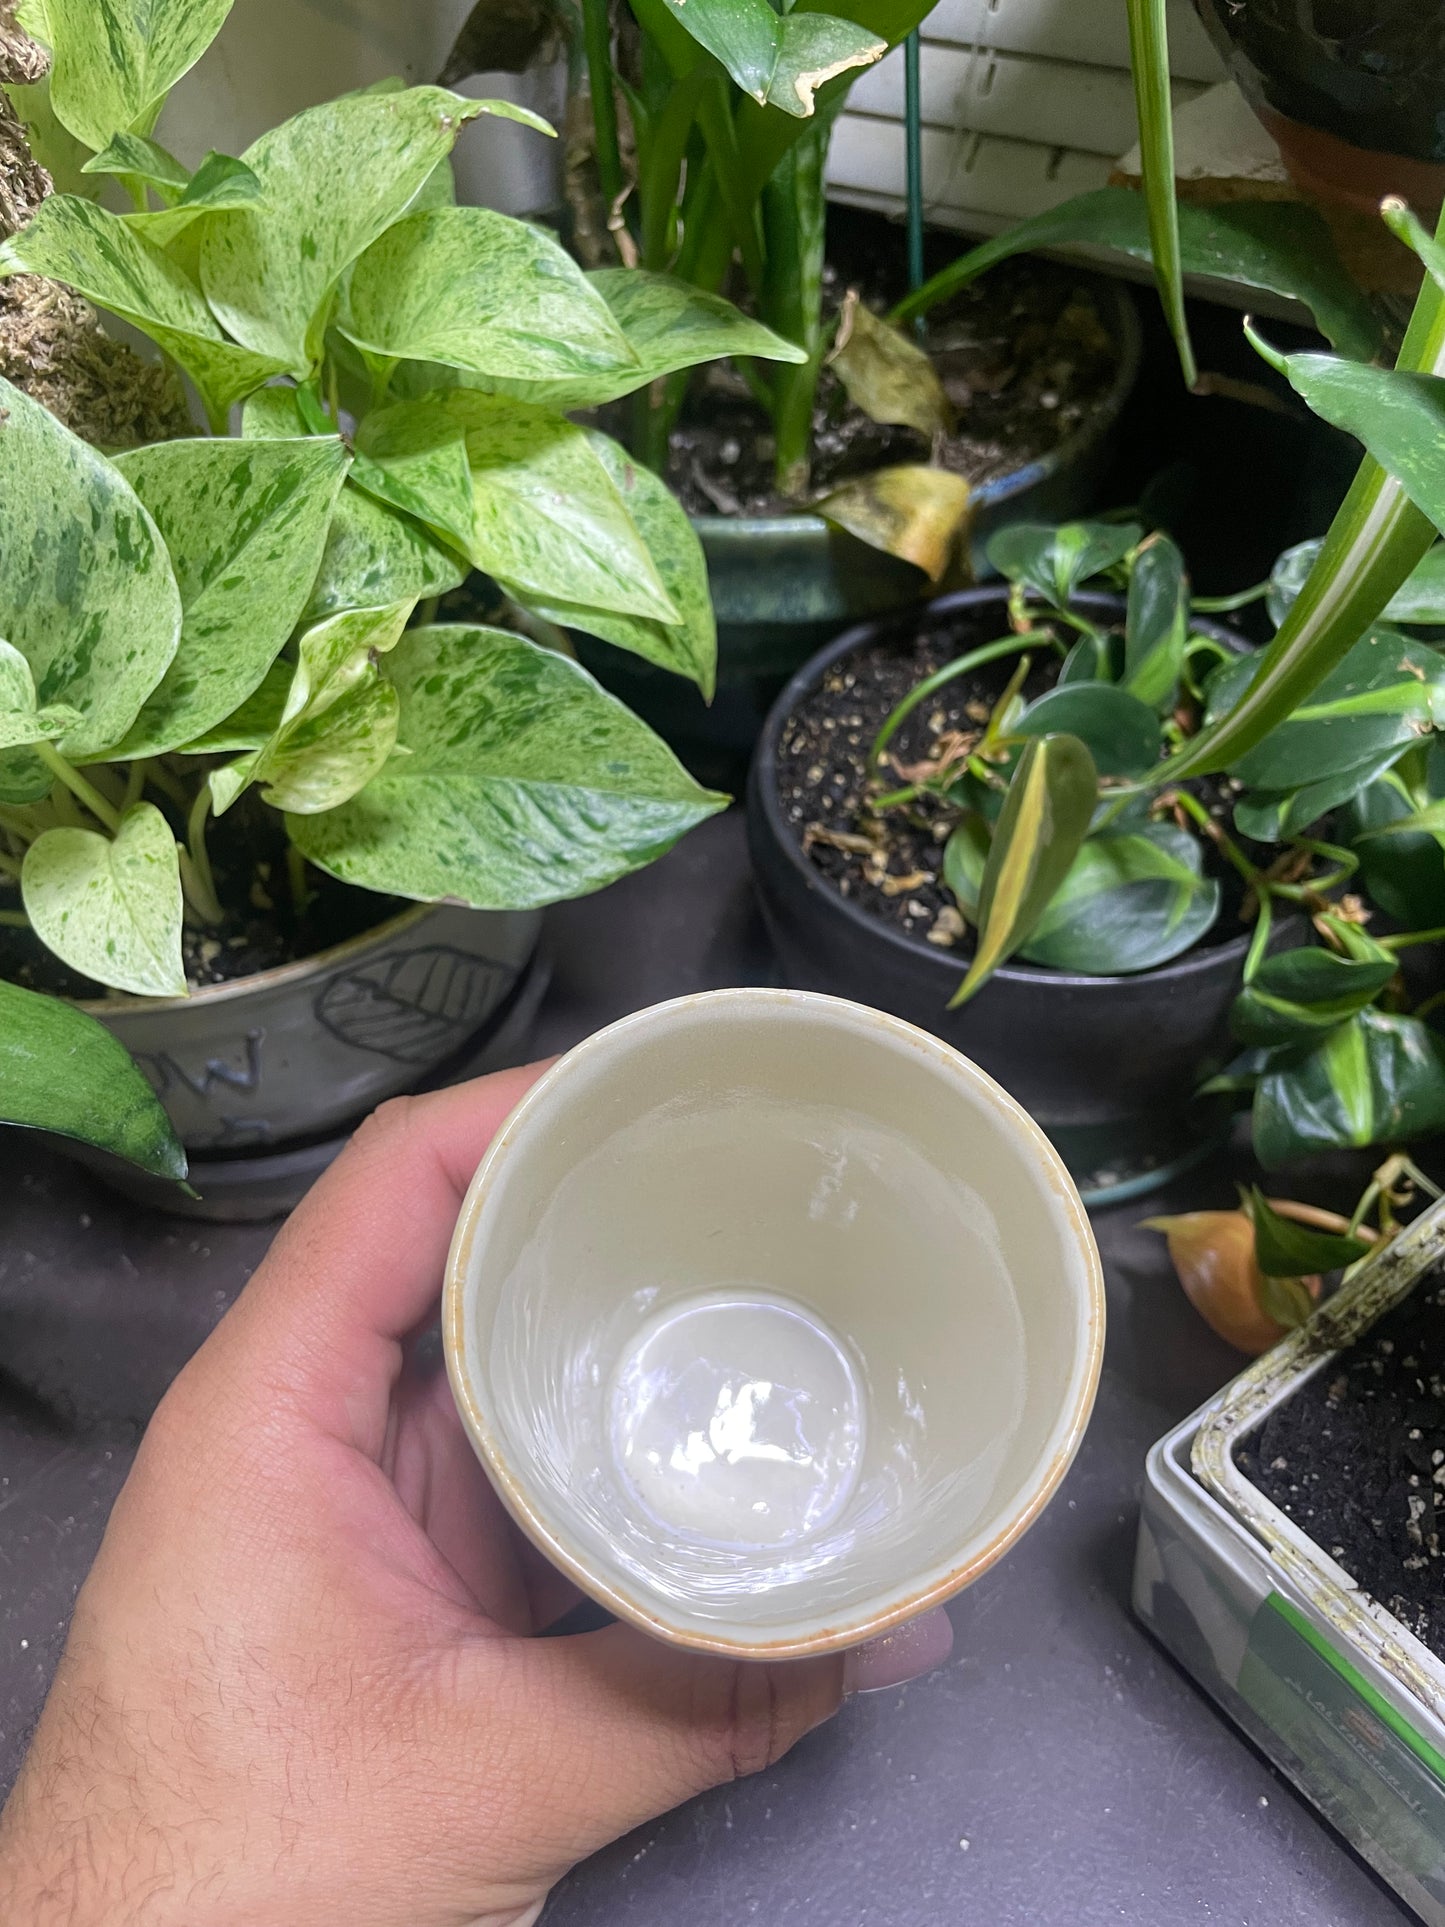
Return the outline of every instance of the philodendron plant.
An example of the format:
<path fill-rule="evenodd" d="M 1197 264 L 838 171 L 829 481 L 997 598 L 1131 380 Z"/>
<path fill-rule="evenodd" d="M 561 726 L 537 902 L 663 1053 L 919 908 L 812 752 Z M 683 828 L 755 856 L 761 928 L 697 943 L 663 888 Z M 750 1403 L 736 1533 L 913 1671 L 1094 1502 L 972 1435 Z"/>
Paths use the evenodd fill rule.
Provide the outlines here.
<path fill-rule="evenodd" d="M 1445 1128 L 1445 1040 L 1428 1021 L 1436 997 L 1414 1005 L 1400 973 L 1402 952 L 1445 936 L 1444 802 L 1445 656 L 1400 625 L 1445 621 L 1441 550 L 1432 551 L 1400 596 L 1318 688 L 1204 789 L 1182 773 L 1204 731 L 1221 726 L 1249 688 L 1259 662 L 1194 629 L 1193 616 L 1265 597 L 1282 625 L 1310 557 L 1284 556 L 1271 582 L 1219 602 L 1193 599 L 1177 545 L 1130 523 L 1011 528 L 994 537 L 989 556 L 1011 583 L 1009 634 L 969 650 L 915 687 L 887 720 L 873 748 L 875 812 L 926 808 L 933 823 L 949 824 L 943 877 L 977 934 L 974 958 L 954 1003 L 973 997 L 1007 957 L 1088 974 L 1126 974 L 1163 965 L 1219 930 L 1227 909 L 1221 874 L 1236 873 L 1234 896 L 1252 931 L 1232 1021 L 1243 1055 L 1207 1090 L 1252 1092 L 1255 1150 L 1269 1168 L 1320 1148 L 1403 1142 Z M 1012 671 L 988 718 L 898 784 L 888 750 L 900 721 L 949 679 L 1007 659 Z M 1117 628 L 1078 606 L 1087 586 L 1123 593 L 1127 615 Z M 1031 666 L 1054 662 L 1058 673 L 1033 701 L 1022 694 Z"/>

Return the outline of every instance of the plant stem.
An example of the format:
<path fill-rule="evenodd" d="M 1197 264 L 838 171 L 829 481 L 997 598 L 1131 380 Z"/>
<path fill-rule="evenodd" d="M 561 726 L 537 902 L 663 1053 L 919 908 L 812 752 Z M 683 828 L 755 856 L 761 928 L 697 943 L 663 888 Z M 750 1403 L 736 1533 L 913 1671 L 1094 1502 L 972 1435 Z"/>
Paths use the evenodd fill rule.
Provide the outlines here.
<path fill-rule="evenodd" d="M 208 782 L 203 781 L 191 806 L 187 821 L 187 848 L 195 886 L 195 908 L 206 923 L 219 924 L 224 920 L 224 912 L 217 895 L 213 873 L 205 840 L 205 828 L 211 805 L 211 794 Z"/>
<path fill-rule="evenodd" d="M 304 917 L 311 895 L 305 877 L 306 861 L 295 845 L 288 842 L 286 853 L 288 880 L 293 909 L 298 922 Z"/>
<path fill-rule="evenodd" d="M 5 853 L 0 852 L 0 872 L 16 880 L 21 876 L 22 865 L 19 861 Z"/>
<path fill-rule="evenodd" d="M 1270 885 L 1210 814 L 1207 809 L 1191 792 L 1181 789 L 1171 792 L 1167 800 L 1190 816 L 1205 835 L 1209 837 L 1237 871 L 1261 897 L 1266 893 L 1283 893 L 1283 886 Z"/>
<path fill-rule="evenodd" d="M 30 928 L 30 921 L 23 911 L 0 911 L 0 926 L 15 928 Z"/>
<path fill-rule="evenodd" d="M 907 716 L 938 689 L 951 680 L 987 663 L 1027 649 L 1037 639 L 1028 635 L 1010 635 L 966 653 L 933 673 L 918 684 L 902 699 L 885 720 L 869 752 L 868 767 L 871 773 L 879 767 L 889 742 Z"/>
<path fill-rule="evenodd" d="M 592 111 L 598 178 L 609 221 L 621 197 L 624 183 L 613 80 L 610 22 L 608 0 L 582 0 L 583 35 Z"/>
<path fill-rule="evenodd" d="M 1265 892 L 1257 897 L 1258 906 L 1255 926 L 1243 969 L 1242 980 L 1246 986 L 1251 983 L 1266 953 L 1272 930 L 1272 900 L 1269 893 Z"/>
<path fill-rule="evenodd" d="M 128 766 L 124 793 L 120 806 L 122 813 L 134 806 L 140 799 L 143 793 L 146 774 L 146 759 L 135 759 Z"/>
<path fill-rule="evenodd" d="M 1385 936 L 1375 940 L 1383 947 L 1394 953 L 1419 944 L 1436 943 L 1445 940 L 1445 926 L 1419 931 L 1409 931 Z M 1431 1002 L 1437 1001 L 1432 997 Z"/>
<path fill-rule="evenodd" d="M 189 811 L 191 799 L 186 790 L 160 759 L 147 759 L 145 764 L 146 780 L 179 809 Z"/>
<path fill-rule="evenodd" d="M 102 794 L 47 741 L 34 745 L 40 759 L 63 786 L 114 834 L 120 827 L 120 814 Z"/>
<path fill-rule="evenodd" d="M 1190 612 L 1208 614 L 1232 613 L 1265 598 L 1272 584 L 1267 580 L 1235 594 L 1215 597 L 1191 597 Z"/>

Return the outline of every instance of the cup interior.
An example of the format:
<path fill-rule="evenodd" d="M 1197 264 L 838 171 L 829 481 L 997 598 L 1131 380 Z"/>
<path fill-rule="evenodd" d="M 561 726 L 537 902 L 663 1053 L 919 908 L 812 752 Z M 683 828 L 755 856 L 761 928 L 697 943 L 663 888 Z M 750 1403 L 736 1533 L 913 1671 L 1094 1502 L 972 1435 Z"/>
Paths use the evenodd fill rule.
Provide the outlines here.
<path fill-rule="evenodd" d="M 1052 1148 L 1011 1098 L 954 1051 L 897 1020 L 836 1000 L 792 992 L 734 991 L 681 1000 L 624 1020 L 563 1059 L 525 1099 L 480 1167 L 452 1250 L 445 1326 L 454 1390 L 474 1440 L 505 1501 L 538 1543 L 603 1603 L 676 1641 L 738 1652 L 825 1650 L 881 1630 L 963 1585 L 1017 1538 L 1061 1477 L 1085 1424 L 1097 1377 L 1103 1318 L 1098 1258 L 1079 1199 Z"/>

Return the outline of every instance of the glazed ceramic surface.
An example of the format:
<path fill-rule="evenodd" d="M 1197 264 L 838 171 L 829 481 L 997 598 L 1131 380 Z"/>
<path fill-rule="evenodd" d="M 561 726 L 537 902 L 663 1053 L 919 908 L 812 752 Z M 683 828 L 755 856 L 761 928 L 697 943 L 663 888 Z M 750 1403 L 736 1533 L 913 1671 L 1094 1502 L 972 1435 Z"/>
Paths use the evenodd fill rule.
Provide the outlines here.
<path fill-rule="evenodd" d="M 454 1394 L 475 1445 L 506 1504 L 539 1546 L 598 1600 L 657 1634 L 698 1648 L 768 1656 L 841 1648 L 904 1620 L 969 1583 L 1013 1542 L 1043 1507 L 1076 1450 L 1095 1394 L 1103 1331 L 1102 1277 L 1086 1217 L 1058 1156 L 1017 1104 L 962 1056 L 900 1021 L 840 1000 L 787 991 L 735 990 L 688 998 L 636 1014 L 587 1041 L 544 1076 L 503 1129 L 473 1182 L 449 1259 L 443 1327 Z"/>

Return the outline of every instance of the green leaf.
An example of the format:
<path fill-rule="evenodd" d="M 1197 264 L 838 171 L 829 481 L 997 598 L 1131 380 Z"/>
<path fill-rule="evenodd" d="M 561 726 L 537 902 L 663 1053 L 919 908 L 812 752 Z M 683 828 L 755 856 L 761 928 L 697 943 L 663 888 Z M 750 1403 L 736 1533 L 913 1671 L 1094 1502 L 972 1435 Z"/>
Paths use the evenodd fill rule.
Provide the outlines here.
<path fill-rule="evenodd" d="M 226 340 L 204 301 L 182 269 L 119 218 L 76 196 L 55 195 L 44 200 L 25 229 L 0 246 L 0 274 L 33 273 L 55 278 L 142 331 L 191 376 L 213 421 L 221 420 L 232 403 L 260 386 L 285 366 L 284 362 Z"/>
<path fill-rule="evenodd" d="M 54 110 L 60 121 L 90 148 L 103 151 L 121 131 L 148 134 L 169 90 L 195 64 L 217 34 L 230 11 L 231 0 L 44 0 L 43 39 L 55 54 L 50 80 Z"/>
<path fill-rule="evenodd" d="M 605 300 L 567 253 L 545 231 L 487 208 L 443 207 L 412 214 L 392 226 L 364 252 L 350 275 L 337 326 L 357 346 L 376 355 L 440 363 L 483 376 L 508 377 L 524 382 L 602 378 L 622 392 L 646 379 L 635 355 Z"/>
<path fill-rule="evenodd" d="M 165 675 L 113 754 L 120 757 L 152 756 L 181 747 L 224 720 L 256 688 L 293 631 L 317 576 L 333 508 L 348 467 L 347 453 L 338 438 L 271 441 L 219 439 L 160 443 L 123 456 L 116 461 L 161 530 L 179 585 L 183 613 L 179 647 Z"/>
<path fill-rule="evenodd" d="M 162 813 L 144 801 L 127 810 L 114 838 L 80 828 L 48 829 L 30 845 L 23 860 L 21 884 L 24 907 L 38 938 L 69 966 L 101 984 L 142 995 L 186 995 L 187 988 L 181 952 L 183 904 L 176 843 Z"/>
<path fill-rule="evenodd" d="M 79 712 L 80 720 L 61 738 L 60 749 L 72 761 L 96 755 L 122 736 L 175 654 L 181 619 L 180 597 L 167 553 L 154 522 L 120 472 L 28 396 L 0 381 L 0 499 L 5 506 L 0 535 L 0 632 L 29 662 L 41 708 L 62 703 Z"/>
<path fill-rule="evenodd" d="M 1351 766 L 1293 790 L 1277 791 L 1255 790 L 1238 799 L 1234 808 L 1234 821 L 1241 834 L 1259 842 L 1278 842 L 1299 834 L 1367 788 L 1407 752 L 1393 743 L 1362 764 Z"/>
<path fill-rule="evenodd" d="M 465 431 L 474 492 L 473 523 L 467 553 L 475 566 L 536 596 L 551 596 L 613 612 L 678 624 L 682 614 L 668 593 L 612 479 L 585 430 L 544 409 L 470 390 L 454 390 L 437 399 Z"/>
<path fill-rule="evenodd" d="M 164 1179 L 184 1180 L 187 1168 L 185 1153 L 158 1099 L 124 1048 L 98 1020 L 61 999 L 40 995 L 0 979 L 0 1122 L 48 1131 L 112 1154 Z"/>
<path fill-rule="evenodd" d="M 0 640 L 0 750 L 7 751 L 44 741 L 51 741 L 73 732 L 82 721 L 80 713 L 66 704 L 50 705 L 43 709 L 38 705 L 33 675 L 28 660 L 8 642 Z"/>
<path fill-rule="evenodd" d="M 1398 196 L 1390 195 L 1381 202 L 1379 212 L 1389 230 L 1415 252 L 1438 287 L 1445 292 L 1445 250 Z"/>
<path fill-rule="evenodd" d="M 104 174 L 151 188 L 169 205 L 173 205 L 190 185 L 190 171 L 169 151 L 152 140 L 133 133 L 119 132 L 105 148 L 87 161 L 80 171 L 85 174 Z"/>
<path fill-rule="evenodd" d="M 1140 698 L 1117 686 L 1100 682 L 1076 682 L 1057 687 L 1029 705 L 1022 717 L 1009 726 L 1010 737 L 1035 737 L 1061 733 L 1081 739 L 1089 750 L 1095 767 L 1101 775 L 1138 776 L 1151 768 L 1159 758 L 1162 737 L 1158 717 Z"/>
<path fill-rule="evenodd" d="M 261 185 L 250 168 L 237 158 L 211 151 L 173 205 L 160 210 L 131 212 L 122 216 L 127 226 L 163 251 L 199 217 L 250 205 L 260 199 Z"/>
<path fill-rule="evenodd" d="M 1256 1257 L 1263 1274 L 1277 1278 L 1297 1278 L 1307 1274 L 1326 1273 L 1353 1264 L 1370 1252 L 1371 1244 L 1352 1235 L 1326 1232 L 1294 1221 L 1276 1212 L 1256 1185 L 1250 1193 L 1250 1214 L 1254 1223 Z"/>
<path fill-rule="evenodd" d="M 1384 608 L 1381 619 L 1392 624 L 1445 625 L 1445 544 L 1435 544 Z M 1282 624 L 1320 554 L 1324 542 L 1317 538 L 1294 545 L 1279 556 L 1272 571 L 1266 605 L 1270 618 L 1277 627 Z"/>
<path fill-rule="evenodd" d="M 1089 579 L 1118 567 L 1141 539 L 1143 532 L 1136 524 L 1087 523 L 1077 522 L 1055 526 L 1017 523 L 1000 530 L 988 541 L 987 554 L 990 565 L 1010 581 L 1020 582 L 1056 607 L 1067 607 L 1077 589 Z"/>
<path fill-rule="evenodd" d="M 1080 635 L 1070 648 L 1056 679 L 1055 687 L 1065 687 L 1071 684 L 1112 680 L 1108 637 L 1100 635 Z"/>
<path fill-rule="evenodd" d="M 1311 944 L 1266 958 L 1235 1001 L 1230 1018 L 1233 1034 L 1245 1045 L 1256 1046 L 1307 1043 L 1371 1004 L 1398 969 L 1394 959 L 1353 960 L 1340 957 Z"/>
<path fill-rule="evenodd" d="M 705 558 L 692 523 L 666 485 L 610 438 L 589 430 L 593 448 L 612 479 L 657 568 L 664 586 L 684 618 L 679 624 L 664 624 L 654 619 L 617 614 L 515 591 L 518 600 L 561 628 L 582 630 L 695 682 L 706 700 L 711 701 L 716 681 L 716 631 Z"/>
<path fill-rule="evenodd" d="M 1255 1152 L 1265 1168 L 1275 1168 L 1291 1159 L 1323 1151 L 1382 1143 L 1403 1144 L 1445 1129 L 1445 1043 L 1421 1021 L 1368 1008 L 1332 1030 L 1310 1051 L 1280 1053 L 1260 1078 L 1252 1114 Z"/>
<path fill-rule="evenodd" d="M 948 1007 L 955 1008 L 973 996 L 995 969 L 1031 935 L 1072 866 L 1089 828 L 1097 793 L 1097 771 L 1086 745 L 1070 735 L 1052 735 L 1029 740 L 1017 764 L 994 833 L 979 891 L 978 934 L 974 960 Z"/>
<path fill-rule="evenodd" d="M 1167 535 L 1155 534 L 1146 539 L 1137 552 L 1130 575 L 1125 636 L 1125 689 L 1162 715 L 1172 710 L 1177 696 L 1189 624 L 1189 590 L 1183 555 Z"/>
<path fill-rule="evenodd" d="M 397 756 L 348 804 L 319 816 L 287 819 L 292 839 L 308 858 L 344 881 L 424 901 L 452 897 L 481 908 L 527 908 L 594 890 L 661 855 L 685 830 L 724 806 L 724 799 L 699 788 L 654 735 L 574 663 L 505 631 L 461 626 L 411 630 L 386 667 L 402 703 Z"/>
<path fill-rule="evenodd" d="M 1175 183 L 1172 101 L 1166 0 L 1126 0 L 1132 72 L 1152 261 L 1155 278 L 1186 386 L 1193 388 L 1198 378 L 1185 305 L 1180 220 Z"/>
<path fill-rule="evenodd" d="M 1097 975 L 1126 974 L 1155 968 L 1192 948 L 1218 920 L 1221 898 L 1219 883 L 1203 875 L 1201 853 L 1196 840 L 1173 824 L 1154 824 L 1141 833 L 1089 837 L 1019 954 L 1026 960 L 1059 969 Z"/>
<path fill-rule="evenodd" d="M 230 753 L 260 749 L 279 728 L 293 682 L 296 666 L 283 659 L 273 663 L 257 688 L 225 719 L 185 745 L 184 752 L 188 754 Z"/>
<path fill-rule="evenodd" d="M 261 784 L 264 802 L 299 816 L 334 809 L 354 796 L 384 766 L 396 742 L 399 705 L 395 689 L 382 680 L 377 658 L 395 648 L 413 608 L 410 601 L 388 607 L 347 611 L 332 617 L 303 634 L 297 646 L 297 662 L 280 718 L 269 740 L 252 753 L 210 775 L 210 787 L 217 816 L 223 813 L 249 783 Z"/>
<path fill-rule="evenodd" d="M 802 118 L 813 115 L 815 90 L 839 73 L 873 64 L 887 49 L 887 42 L 870 31 L 838 16 L 799 9 L 781 15 L 765 0 L 666 0 L 667 11 L 699 44 L 721 62 L 740 89 L 759 104 L 779 107 L 787 114 Z"/>
<path fill-rule="evenodd" d="M 439 402 L 400 402 L 365 417 L 357 432 L 352 482 L 371 496 L 417 519 L 465 552 L 472 544 L 474 513 L 474 495 L 464 424 Z"/>
<path fill-rule="evenodd" d="M 1342 354 L 1367 362 L 1379 352 L 1382 332 L 1372 306 L 1344 268 L 1324 218 L 1312 208 L 1300 202 L 1243 202 L 1204 206 L 1180 204 L 1178 214 L 1183 272 L 1243 285 L 1302 301 L 1311 309 L 1320 330 Z M 1003 259 L 1035 250 L 1077 246 L 1104 248 L 1146 262 L 1152 258 L 1145 196 L 1127 187 L 1097 189 L 1064 202 L 984 242 L 947 267 L 894 309 L 895 321 L 927 312 Z"/>
<path fill-rule="evenodd" d="M 391 602 L 416 601 L 445 594 L 465 580 L 470 568 L 455 552 L 409 516 L 381 504 L 353 487 L 349 479 L 341 490 L 327 536 L 323 558 L 302 619 L 314 621 L 344 609 L 378 606 Z"/>
<path fill-rule="evenodd" d="M 481 113 L 502 110 L 504 104 L 468 100 L 437 87 L 417 87 L 400 92 L 346 96 L 303 112 L 262 136 L 241 158 L 261 182 L 262 201 L 206 225 L 201 254 L 202 287 L 215 314 L 234 337 L 279 367 L 305 378 L 319 361 L 325 328 L 341 275 L 402 214 L 440 161 L 449 153 L 461 125 Z"/>
<path fill-rule="evenodd" d="M 1378 781 L 1360 789 L 1341 815 L 1335 838 L 1353 850 L 1360 862 L 1359 876 L 1371 900 L 1405 929 L 1429 929 L 1445 925 L 1445 866 L 1437 840 L 1426 831 L 1386 836 L 1370 834 L 1411 814 L 1412 805 L 1391 782 Z"/>

